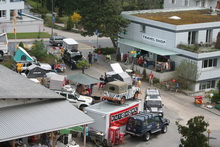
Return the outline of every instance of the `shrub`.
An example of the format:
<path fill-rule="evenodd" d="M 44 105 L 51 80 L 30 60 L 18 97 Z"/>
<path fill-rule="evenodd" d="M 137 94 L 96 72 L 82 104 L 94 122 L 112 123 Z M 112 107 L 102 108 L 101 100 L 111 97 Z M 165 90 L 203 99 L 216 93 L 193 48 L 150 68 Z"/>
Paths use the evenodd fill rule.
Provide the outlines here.
<path fill-rule="evenodd" d="M 193 52 L 198 52 L 199 50 L 199 45 L 197 44 L 193 45 L 179 44 L 178 43 L 177 48 L 178 48 L 186 50 Z"/>
<path fill-rule="evenodd" d="M 71 30 L 74 26 L 74 24 L 70 16 L 67 21 L 67 26 L 66 24 L 67 27 L 66 28 L 67 30 Z"/>
<path fill-rule="evenodd" d="M 154 78 L 153 81 L 154 84 L 159 83 L 159 79 L 158 78 Z"/>
<path fill-rule="evenodd" d="M 142 80 L 143 78 L 144 82 L 148 76 L 147 77 L 146 69 L 144 69 L 142 74 L 143 76 Z"/>
<path fill-rule="evenodd" d="M 220 94 L 218 93 L 214 93 L 213 97 L 211 99 L 212 104 L 214 101 L 214 103 L 218 103 L 220 100 Z"/>

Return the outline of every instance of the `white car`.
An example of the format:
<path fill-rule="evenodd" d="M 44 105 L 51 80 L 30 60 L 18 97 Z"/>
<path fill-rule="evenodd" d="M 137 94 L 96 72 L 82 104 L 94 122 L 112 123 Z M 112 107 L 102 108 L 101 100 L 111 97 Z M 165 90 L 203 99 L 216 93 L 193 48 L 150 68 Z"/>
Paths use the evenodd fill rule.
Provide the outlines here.
<path fill-rule="evenodd" d="M 157 113 L 161 116 L 163 116 L 163 108 L 162 108 L 163 106 L 161 97 L 160 93 L 158 89 L 146 89 L 145 93 L 145 97 L 144 108 L 147 112 L 156 113 Z"/>
<path fill-rule="evenodd" d="M 71 104 L 75 106 L 81 110 L 82 110 L 86 107 L 92 104 L 93 102 L 93 98 L 89 97 L 90 96 L 85 96 L 78 94 L 75 90 L 74 88 L 72 91 L 65 91 L 55 90 L 55 92 L 67 98 L 67 99 Z"/>

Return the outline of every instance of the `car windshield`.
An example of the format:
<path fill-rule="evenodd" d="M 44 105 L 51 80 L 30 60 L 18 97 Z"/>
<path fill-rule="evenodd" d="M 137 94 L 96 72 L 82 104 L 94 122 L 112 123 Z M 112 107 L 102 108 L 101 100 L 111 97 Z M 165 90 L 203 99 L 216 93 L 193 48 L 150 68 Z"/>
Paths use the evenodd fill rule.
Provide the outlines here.
<path fill-rule="evenodd" d="M 162 105 L 161 101 L 147 101 L 147 107 L 162 107 Z"/>
<path fill-rule="evenodd" d="M 80 95 L 79 93 L 75 92 L 74 94 L 77 99 L 79 99 Z"/>

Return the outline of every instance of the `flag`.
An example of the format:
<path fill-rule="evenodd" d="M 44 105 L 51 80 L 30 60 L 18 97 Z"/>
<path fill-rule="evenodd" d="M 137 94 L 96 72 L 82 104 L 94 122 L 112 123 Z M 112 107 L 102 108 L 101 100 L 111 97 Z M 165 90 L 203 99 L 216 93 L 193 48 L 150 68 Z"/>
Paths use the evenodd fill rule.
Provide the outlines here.
<path fill-rule="evenodd" d="M 14 19 L 14 34 L 16 34 L 16 10 L 14 10 L 14 15 L 13 13 Z"/>

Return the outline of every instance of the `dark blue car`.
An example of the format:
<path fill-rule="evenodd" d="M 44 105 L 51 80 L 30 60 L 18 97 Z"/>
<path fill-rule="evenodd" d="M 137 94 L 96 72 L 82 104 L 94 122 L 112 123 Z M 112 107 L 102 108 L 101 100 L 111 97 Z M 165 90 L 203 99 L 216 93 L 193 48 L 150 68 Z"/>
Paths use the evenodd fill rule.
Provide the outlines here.
<path fill-rule="evenodd" d="M 137 114 L 130 117 L 129 117 L 128 121 L 126 125 L 126 133 L 131 135 L 132 136 L 138 136 L 143 138 L 143 140 L 147 141 L 149 140 L 151 135 L 157 132 L 167 133 L 167 126 L 168 126 L 170 122 L 168 119 L 162 118 L 159 114 L 143 112 L 141 112 Z"/>

